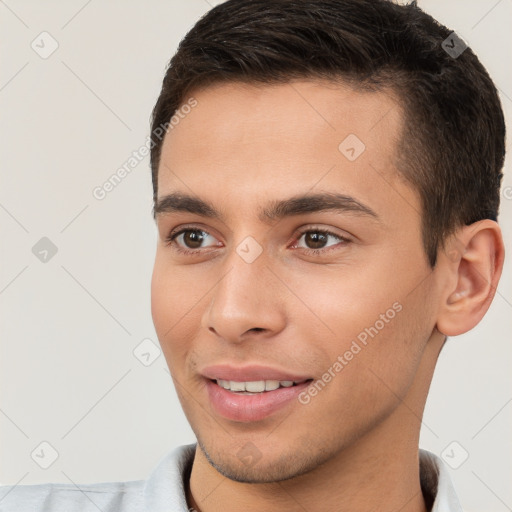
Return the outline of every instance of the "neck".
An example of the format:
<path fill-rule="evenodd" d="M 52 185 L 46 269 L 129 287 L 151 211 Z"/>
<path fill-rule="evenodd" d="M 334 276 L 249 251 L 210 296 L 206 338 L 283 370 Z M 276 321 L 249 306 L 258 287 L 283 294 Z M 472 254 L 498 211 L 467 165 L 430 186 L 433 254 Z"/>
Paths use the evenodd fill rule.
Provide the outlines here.
<path fill-rule="evenodd" d="M 389 512 L 428 512 L 420 486 L 418 445 L 422 414 L 436 361 L 444 339 L 435 335 L 427 346 L 415 379 L 406 396 L 389 416 L 367 434 L 314 470 L 284 481 L 261 484 L 250 484 L 233 481 L 220 474 L 206 459 L 201 449 L 196 449 L 189 484 L 186 489 L 188 505 L 199 512 L 224 512 L 228 510 L 279 512 L 283 510 L 316 512 L 335 511 L 366 512 L 370 511 Z"/>

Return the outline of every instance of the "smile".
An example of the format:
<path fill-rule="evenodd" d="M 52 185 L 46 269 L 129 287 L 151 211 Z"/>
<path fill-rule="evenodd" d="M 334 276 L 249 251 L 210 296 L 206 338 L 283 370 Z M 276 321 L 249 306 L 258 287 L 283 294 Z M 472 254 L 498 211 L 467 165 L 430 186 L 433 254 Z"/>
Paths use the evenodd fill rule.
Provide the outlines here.
<path fill-rule="evenodd" d="M 255 394 L 264 392 L 273 391 L 282 387 L 287 388 L 302 383 L 287 380 L 283 381 L 273 380 L 265 380 L 242 382 L 230 381 L 219 379 L 215 382 L 223 388 L 230 391 L 245 394 Z"/>
<path fill-rule="evenodd" d="M 226 419 L 244 423 L 260 421 L 282 410 L 299 405 L 297 398 L 299 394 L 307 388 L 312 379 L 299 382 L 270 380 L 252 381 L 231 381 L 211 379 L 206 379 L 206 385 L 209 403 L 214 413 Z"/>

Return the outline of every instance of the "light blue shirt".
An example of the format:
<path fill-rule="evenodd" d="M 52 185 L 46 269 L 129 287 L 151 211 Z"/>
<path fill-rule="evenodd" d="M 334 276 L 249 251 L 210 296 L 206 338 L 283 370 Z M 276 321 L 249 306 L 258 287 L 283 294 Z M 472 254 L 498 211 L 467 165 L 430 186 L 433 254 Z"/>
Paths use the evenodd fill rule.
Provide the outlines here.
<path fill-rule="evenodd" d="M 41 484 L 6 486 L 0 486 L 0 512 L 99 512 L 190 512 L 186 499 L 185 483 L 189 477 L 195 451 L 196 443 L 177 447 L 162 458 L 146 480 L 75 485 L 70 483 L 58 484 Z M 431 512 L 463 512 L 450 479 L 447 468 L 441 459 L 428 451 L 420 450 L 420 474 L 424 494 L 429 494 L 435 501 Z"/>

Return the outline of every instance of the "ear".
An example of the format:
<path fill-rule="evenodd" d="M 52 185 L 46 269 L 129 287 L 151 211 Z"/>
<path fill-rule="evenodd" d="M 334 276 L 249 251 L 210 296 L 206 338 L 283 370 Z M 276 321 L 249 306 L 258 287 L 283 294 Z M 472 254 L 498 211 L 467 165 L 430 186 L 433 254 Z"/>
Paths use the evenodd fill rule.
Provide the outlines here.
<path fill-rule="evenodd" d="M 442 274 L 446 284 L 442 292 L 439 314 L 436 326 L 439 331 L 448 337 L 463 334 L 477 325 L 488 310 L 494 296 L 502 270 L 504 258 L 504 248 L 501 230 L 496 222 L 486 219 L 461 228 L 446 242 L 444 250 L 440 251 L 440 259 L 439 264 L 445 268 Z"/>

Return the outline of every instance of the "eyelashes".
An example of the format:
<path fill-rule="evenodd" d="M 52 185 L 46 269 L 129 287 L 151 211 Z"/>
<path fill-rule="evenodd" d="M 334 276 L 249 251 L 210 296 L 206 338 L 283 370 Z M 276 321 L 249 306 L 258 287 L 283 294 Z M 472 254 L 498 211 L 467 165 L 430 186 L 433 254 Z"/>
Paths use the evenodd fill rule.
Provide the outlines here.
<path fill-rule="evenodd" d="M 204 235 L 211 236 L 209 233 L 201 229 L 195 228 L 184 228 L 174 233 L 172 232 L 166 239 L 166 245 L 169 246 L 178 252 L 184 254 L 196 254 L 200 252 L 204 252 L 204 250 L 198 249 L 184 248 L 177 243 L 176 241 L 178 238 L 186 233 L 200 233 L 204 239 Z"/>
<path fill-rule="evenodd" d="M 343 248 L 351 242 L 351 240 L 339 234 L 324 228 L 309 227 L 300 231 L 294 235 L 294 241 L 292 247 L 294 249 L 310 255 L 324 255 L 331 251 Z M 188 240 L 194 243 L 201 243 L 209 237 L 215 238 L 209 233 L 202 229 L 191 227 L 186 227 L 176 231 L 171 232 L 165 239 L 165 245 L 168 246 L 179 254 L 191 256 L 203 255 L 218 246 L 217 244 L 204 247 L 189 248 L 183 245 L 185 235 L 189 234 L 193 236 Z M 339 241 L 339 243 L 319 248 L 299 247 L 297 249 L 296 245 L 305 235 L 309 235 L 311 240 L 324 240 L 328 242 L 329 238 L 333 238 Z M 311 235 L 321 235 L 312 237 Z"/>

